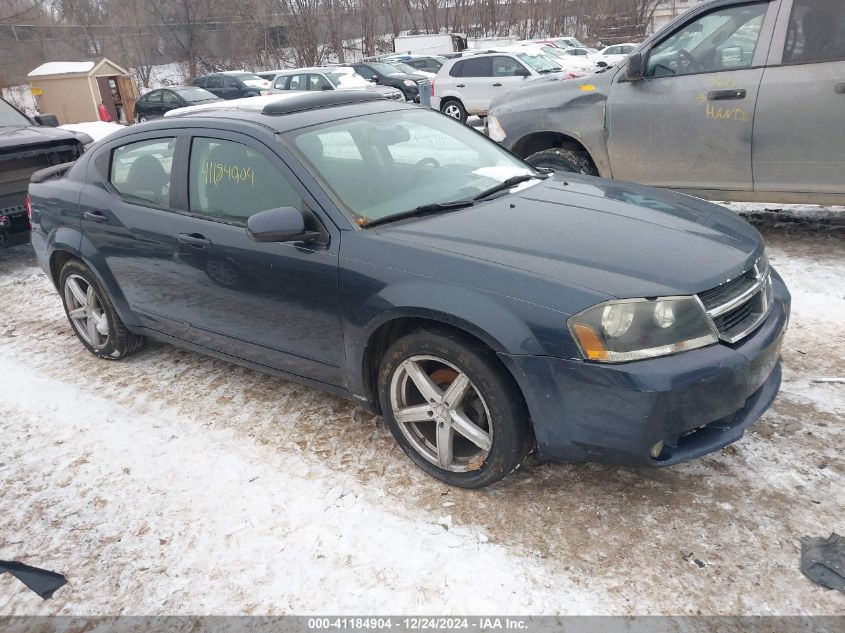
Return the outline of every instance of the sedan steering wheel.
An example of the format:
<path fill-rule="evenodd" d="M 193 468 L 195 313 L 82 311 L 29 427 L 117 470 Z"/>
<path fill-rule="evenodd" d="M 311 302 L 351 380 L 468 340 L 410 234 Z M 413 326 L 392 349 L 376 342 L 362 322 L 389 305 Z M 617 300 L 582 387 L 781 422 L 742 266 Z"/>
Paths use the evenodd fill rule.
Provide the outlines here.
<path fill-rule="evenodd" d="M 418 177 L 419 173 L 424 166 L 429 165 L 435 168 L 440 168 L 441 164 L 434 157 L 425 157 L 415 164 L 407 181 L 406 185 L 411 185 Z"/>

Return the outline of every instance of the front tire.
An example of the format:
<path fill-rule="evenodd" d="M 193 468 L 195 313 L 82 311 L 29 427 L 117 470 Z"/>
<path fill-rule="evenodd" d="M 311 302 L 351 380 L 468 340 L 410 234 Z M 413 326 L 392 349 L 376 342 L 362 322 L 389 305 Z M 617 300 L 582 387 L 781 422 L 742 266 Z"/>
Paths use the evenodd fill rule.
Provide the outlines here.
<path fill-rule="evenodd" d="M 147 121 L 149 119 L 144 115 L 140 114 L 136 114 L 136 123 L 143 123 Z"/>
<path fill-rule="evenodd" d="M 446 115 L 459 121 L 462 123 L 466 123 L 468 114 L 461 102 L 453 98 L 444 100 L 441 104 L 441 112 Z"/>
<path fill-rule="evenodd" d="M 534 153 L 525 160 L 534 167 L 551 169 L 555 171 L 560 171 L 578 173 L 593 176 L 599 176 L 598 172 L 590 157 L 586 152 L 556 148 Z"/>
<path fill-rule="evenodd" d="M 492 353 L 462 336 L 445 331 L 422 330 L 406 335 L 392 344 L 382 359 L 378 380 L 380 401 L 388 426 L 399 445 L 415 464 L 434 477 L 448 484 L 465 488 L 479 488 L 495 483 L 516 469 L 530 451 L 531 439 L 527 417 L 520 393 Z"/>
<path fill-rule="evenodd" d="M 66 314 L 75 333 L 84 346 L 94 355 L 107 360 L 117 360 L 141 348 L 145 341 L 144 337 L 134 334 L 127 329 L 117 314 L 112 303 L 104 289 L 88 267 L 80 261 L 70 259 L 61 270 L 59 286 Z"/>

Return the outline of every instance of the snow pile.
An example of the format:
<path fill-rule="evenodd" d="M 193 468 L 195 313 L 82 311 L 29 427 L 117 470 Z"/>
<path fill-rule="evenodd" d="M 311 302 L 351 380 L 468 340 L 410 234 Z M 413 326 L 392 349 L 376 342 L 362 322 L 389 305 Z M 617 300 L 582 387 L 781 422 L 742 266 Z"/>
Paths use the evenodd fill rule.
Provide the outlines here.
<path fill-rule="evenodd" d="M 94 62 L 88 61 L 82 62 L 48 62 L 41 65 L 30 72 L 27 76 L 32 77 L 66 74 L 88 73 L 94 66 Z"/>
<path fill-rule="evenodd" d="M 94 121 L 92 122 L 72 123 L 59 126 L 61 128 L 76 132 L 81 132 L 89 135 L 94 141 L 98 141 L 115 132 L 124 128 L 125 126 L 114 122 Z"/>

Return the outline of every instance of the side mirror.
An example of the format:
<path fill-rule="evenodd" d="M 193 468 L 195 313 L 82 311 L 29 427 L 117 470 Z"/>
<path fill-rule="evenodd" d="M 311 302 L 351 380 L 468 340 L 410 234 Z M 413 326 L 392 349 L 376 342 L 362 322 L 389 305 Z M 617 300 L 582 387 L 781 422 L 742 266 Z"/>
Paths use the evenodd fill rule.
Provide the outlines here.
<path fill-rule="evenodd" d="M 600 68 L 604 68 L 608 67 L 608 66 L 607 62 L 603 61 L 598 61 L 596 65 Z"/>
<path fill-rule="evenodd" d="M 308 241 L 318 238 L 320 233 L 305 231 L 305 221 L 302 212 L 292 206 L 286 206 L 264 211 L 251 216 L 247 221 L 246 231 L 251 240 L 258 242 L 287 242 Z"/>
<path fill-rule="evenodd" d="M 379 83 L 379 79 L 377 75 L 372 75 L 370 79 L 372 81 L 375 83 Z"/>
<path fill-rule="evenodd" d="M 39 114 L 34 117 L 35 122 L 39 125 L 49 127 L 59 127 L 59 122 L 56 115 L 50 114 Z"/>
<path fill-rule="evenodd" d="M 530 76 L 530 72 L 525 68 L 523 67 L 519 67 L 515 69 L 514 74 L 516 76 L 526 77 Z"/>
<path fill-rule="evenodd" d="M 644 71 L 644 63 L 645 59 L 642 53 L 634 53 L 628 56 L 625 78 L 629 81 L 638 81 L 644 79 L 645 74 Z"/>

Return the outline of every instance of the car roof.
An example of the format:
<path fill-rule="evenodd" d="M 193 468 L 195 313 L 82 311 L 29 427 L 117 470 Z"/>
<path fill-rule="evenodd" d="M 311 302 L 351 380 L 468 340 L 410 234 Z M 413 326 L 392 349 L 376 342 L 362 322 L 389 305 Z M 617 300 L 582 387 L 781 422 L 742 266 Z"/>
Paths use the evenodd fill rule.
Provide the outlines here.
<path fill-rule="evenodd" d="M 155 124 L 161 125 L 161 121 L 174 123 L 178 121 L 193 122 L 205 120 L 220 121 L 224 119 L 257 123 L 278 132 L 284 132 L 294 129 L 361 115 L 387 111 L 408 110 L 417 110 L 421 107 L 386 99 L 380 94 L 367 91 L 289 91 L 282 94 L 227 100 L 183 108 L 173 111 Z"/>

